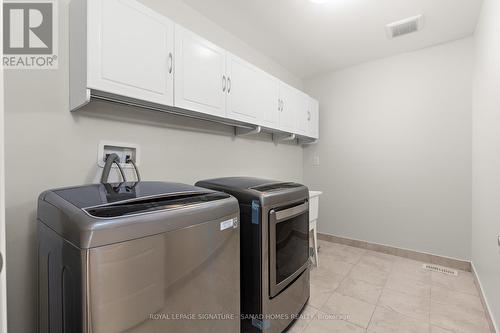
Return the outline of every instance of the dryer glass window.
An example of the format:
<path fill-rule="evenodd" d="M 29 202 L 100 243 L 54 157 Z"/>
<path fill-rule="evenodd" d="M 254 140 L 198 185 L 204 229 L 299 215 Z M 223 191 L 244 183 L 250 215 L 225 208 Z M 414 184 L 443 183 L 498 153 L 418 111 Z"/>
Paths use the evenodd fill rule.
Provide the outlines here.
<path fill-rule="evenodd" d="M 294 205 L 271 210 L 269 218 L 269 250 L 270 286 L 270 296 L 273 297 L 288 286 L 298 276 L 306 269 L 309 261 L 309 219 L 308 200 Z"/>
<path fill-rule="evenodd" d="M 276 226 L 276 283 L 280 283 L 286 279 L 302 267 L 309 257 L 309 245 L 308 214 L 303 214 L 290 219 L 285 222 L 279 223 Z"/>

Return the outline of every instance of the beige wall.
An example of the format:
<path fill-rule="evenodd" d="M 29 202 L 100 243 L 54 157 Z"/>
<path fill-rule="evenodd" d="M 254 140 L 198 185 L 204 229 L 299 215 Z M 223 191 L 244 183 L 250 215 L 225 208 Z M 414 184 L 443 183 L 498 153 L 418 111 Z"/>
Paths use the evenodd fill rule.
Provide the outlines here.
<path fill-rule="evenodd" d="M 306 82 L 306 89 L 321 102 L 320 144 L 304 149 L 304 180 L 312 189 L 324 191 L 320 204 L 319 231 L 352 238 L 463 259 L 470 258 L 471 202 L 471 118 L 472 38 L 363 64 L 335 72 Z M 320 166 L 312 166 L 314 156 L 319 156 Z"/>
<path fill-rule="evenodd" d="M 4 152 L 4 138 L 5 140 L 4 131 L 4 72 L 3 68 L 0 68 L 0 255 L 2 256 L 3 264 L 4 265 L 0 273 L 0 333 L 7 333 L 7 322 L 6 299 L 7 295 L 6 284 L 6 277 L 5 256 L 6 250 L 5 217 L 5 193 Z M 0 6 L 0 17 L 3 17 L 3 7 Z M 3 46 L 0 42 L 0 54 L 3 54 Z M 0 35 L 3 36 L 3 26 L 0 26 Z"/>
<path fill-rule="evenodd" d="M 98 179 L 99 171 L 96 166 L 98 141 L 103 140 L 137 143 L 142 147 L 142 161 L 141 170 L 144 180 L 166 180 L 192 183 L 202 178 L 236 175 L 250 175 L 298 181 L 302 181 L 302 148 L 298 146 L 272 143 L 270 139 L 246 139 L 233 137 L 231 128 L 195 121 L 189 121 L 163 114 L 98 103 L 93 103 L 80 112 L 70 113 L 68 109 L 68 42 L 66 4 L 60 4 L 60 69 L 55 71 L 7 71 L 6 76 L 6 160 L 7 255 L 9 261 L 8 290 L 9 332 L 35 332 L 36 304 L 36 203 L 38 193 L 49 188 L 93 182 Z M 195 30 L 205 31 L 224 47 L 269 70 L 284 80 L 299 86 L 301 82 L 256 52 L 249 50 L 246 46 L 178 2 L 157 0 L 146 2 L 167 12 L 166 8 L 174 8 L 171 13 L 183 18 L 183 23 L 193 23 Z"/>
<path fill-rule="evenodd" d="M 500 249 L 497 239 L 500 234 L 500 72 L 500 42 L 499 38 L 500 24 L 500 2 L 495 0 L 484 0 L 482 12 L 476 32 L 476 56 L 473 103 L 473 180 L 472 191 L 473 195 L 472 224 L 472 259 L 487 299 L 494 320 L 499 330 L 500 318 Z"/>

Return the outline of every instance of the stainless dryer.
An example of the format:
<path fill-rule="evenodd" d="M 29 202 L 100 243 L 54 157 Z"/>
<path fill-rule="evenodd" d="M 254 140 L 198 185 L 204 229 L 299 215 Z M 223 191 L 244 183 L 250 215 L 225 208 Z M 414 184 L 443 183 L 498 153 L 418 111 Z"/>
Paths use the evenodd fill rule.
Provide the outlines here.
<path fill-rule="evenodd" d="M 291 182 L 284 182 L 248 177 L 231 177 L 200 181 L 195 185 L 229 193 L 239 200 L 241 216 L 241 294 L 242 332 L 252 332 L 279 333 L 287 329 L 300 313 L 308 300 L 310 295 L 309 252 L 309 193 L 306 186 Z"/>

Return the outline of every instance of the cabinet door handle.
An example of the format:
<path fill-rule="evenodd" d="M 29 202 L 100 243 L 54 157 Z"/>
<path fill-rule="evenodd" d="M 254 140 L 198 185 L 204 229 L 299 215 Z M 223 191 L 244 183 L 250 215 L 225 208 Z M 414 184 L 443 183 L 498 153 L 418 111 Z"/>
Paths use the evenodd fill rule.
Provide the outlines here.
<path fill-rule="evenodd" d="M 169 56 L 169 74 L 172 74 L 173 70 L 173 55 L 170 51 Z"/>
<path fill-rule="evenodd" d="M 311 119 L 311 113 L 308 109 L 307 114 L 308 112 L 308 116 L 307 120 L 310 121 Z"/>
<path fill-rule="evenodd" d="M 1 251 L 0 253 L 0 273 L 2 272 L 3 268 L 3 257 Z"/>
<path fill-rule="evenodd" d="M 278 99 L 278 111 L 281 111 L 281 101 L 282 100 Z"/>
<path fill-rule="evenodd" d="M 227 76 L 223 75 L 222 82 L 222 89 L 224 93 L 226 90 L 226 77 Z"/>
<path fill-rule="evenodd" d="M 231 92 L 231 86 L 232 86 L 230 77 L 227 78 L 228 86 L 227 90 L 228 94 Z"/>

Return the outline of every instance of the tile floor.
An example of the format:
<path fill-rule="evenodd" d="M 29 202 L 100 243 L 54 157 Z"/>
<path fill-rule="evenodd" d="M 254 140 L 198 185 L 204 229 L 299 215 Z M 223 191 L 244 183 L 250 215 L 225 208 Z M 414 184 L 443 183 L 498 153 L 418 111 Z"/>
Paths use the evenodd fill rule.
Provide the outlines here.
<path fill-rule="evenodd" d="M 319 268 L 313 267 L 311 273 L 311 294 L 309 303 L 304 310 L 303 315 L 290 329 L 290 333 L 364 332 L 371 333 L 451 333 L 488 333 L 489 330 L 484 311 L 470 272 L 460 271 L 457 277 L 423 270 L 421 262 L 329 242 L 320 241 Z"/>

